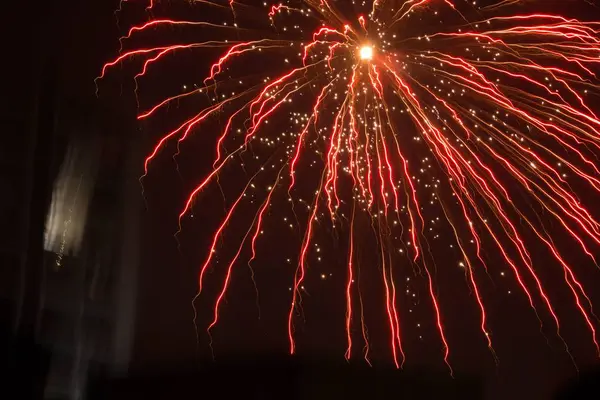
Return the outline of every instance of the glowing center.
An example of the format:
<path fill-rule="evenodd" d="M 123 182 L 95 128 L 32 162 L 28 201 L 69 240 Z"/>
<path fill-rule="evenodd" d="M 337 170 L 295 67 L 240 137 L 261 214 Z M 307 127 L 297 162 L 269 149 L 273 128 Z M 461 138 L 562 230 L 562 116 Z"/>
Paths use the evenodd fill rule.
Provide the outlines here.
<path fill-rule="evenodd" d="M 361 60 L 371 60 L 373 56 L 373 50 L 372 46 L 367 45 L 360 47 L 359 53 Z"/>

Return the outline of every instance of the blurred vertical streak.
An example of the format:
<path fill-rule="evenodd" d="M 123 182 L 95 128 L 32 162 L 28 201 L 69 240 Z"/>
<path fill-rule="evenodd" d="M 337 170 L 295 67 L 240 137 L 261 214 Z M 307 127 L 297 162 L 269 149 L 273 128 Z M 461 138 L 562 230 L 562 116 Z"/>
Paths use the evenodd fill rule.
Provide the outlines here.
<path fill-rule="evenodd" d="M 38 331 L 40 307 L 40 291 L 43 272 L 43 238 L 45 215 L 50 198 L 52 161 L 54 151 L 55 121 L 55 101 L 54 68 L 47 59 L 41 74 L 39 90 L 35 98 L 34 109 L 32 117 L 33 124 L 29 142 L 25 148 L 29 149 L 25 159 L 26 170 L 24 178 L 25 186 L 24 211 L 21 228 L 23 241 L 19 285 L 16 302 L 14 325 L 14 331 L 18 336 L 36 338 Z"/>
<path fill-rule="evenodd" d="M 26 83 L 12 97 L 10 91 L 5 95 L 13 100 L 6 111 L 12 123 L 7 134 L 12 137 L 5 152 L 10 152 L 14 162 L 4 173 L 15 174 L 19 186 L 15 208 L 8 211 L 14 224 L 2 225 L 6 233 L 14 236 L 14 244 L 7 249 L 18 261 L 14 273 L 7 277 L 12 283 L 9 296 L 11 306 L 10 333 L 7 341 L 8 351 L 2 362 L 2 366 L 8 368 L 8 373 L 1 375 L 6 381 L 3 387 L 7 393 L 18 389 L 19 398 L 42 398 L 50 356 L 38 343 L 40 315 L 40 304 L 44 265 L 43 236 L 45 213 L 49 202 L 56 131 L 55 126 L 56 93 L 55 66 L 53 60 L 34 29 L 31 43 L 25 46 L 30 52 L 23 61 L 31 64 L 20 71 L 7 75 L 9 80 Z M 13 55 L 20 59 L 19 53 Z"/>
<path fill-rule="evenodd" d="M 134 137 L 137 135 L 130 135 L 131 139 L 129 141 L 124 174 L 122 196 L 122 231 L 120 252 L 118 281 L 116 291 L 116 317 L 113 344 L 113 372 L 118 375 L 126 374 L 132 354 L 136 318 L 137 286 L 140 244 L 140 220 L 141 190 L 139 182 L 139 167 L 142 163 L 140 142 Z"/>

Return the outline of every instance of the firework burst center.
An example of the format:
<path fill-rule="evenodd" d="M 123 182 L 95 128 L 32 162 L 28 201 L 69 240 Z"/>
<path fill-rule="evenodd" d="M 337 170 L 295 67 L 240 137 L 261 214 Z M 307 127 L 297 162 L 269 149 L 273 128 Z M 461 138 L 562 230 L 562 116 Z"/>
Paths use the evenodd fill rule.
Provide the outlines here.
<path fill-rule="evenodd" d="M 369 45 L 364 45 L 359 48 L 359 55 L 361 60 L 368 61 L 372 60 L 374 51 L 373 52 L 373 47 Z"/>

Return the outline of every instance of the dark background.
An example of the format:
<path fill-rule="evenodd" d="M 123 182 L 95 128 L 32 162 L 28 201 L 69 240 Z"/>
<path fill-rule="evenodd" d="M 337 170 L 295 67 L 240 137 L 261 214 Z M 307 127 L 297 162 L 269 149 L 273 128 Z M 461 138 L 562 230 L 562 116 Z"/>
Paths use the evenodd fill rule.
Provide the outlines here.
<path fill-rule="evenodd" d="M 344 363 L 343 298 L 332 300 L 328 306 L 321 306 L 331 290 L 319 289 L 308 302 L 307 321 L 298 340 L 301 357 L 287 358 L 287 338 L 284 321 L 288 275 L 278 272 L 277 261 L 264 260 L 266 272 L 259 275 L 263 295 L 260 322 L 257 318 L 252 286 L 245 276 L 230 293 L 221 322 L 213 333 L 214 362 L 203 327 L 211 316 L 208 302 L 200 315 L 200 339 L 196 341 L 191 303 L 196 290 L 196 268 L 202 256 L 195 248 L 205 248 L 212 229 L 191 225 L 183 236 L 181 252 L 172 234 L 177 229 L 175 215 L 191 183 L 185 179 L 198 176 L 210 166 L 210 162 L 178 175 L 169 157 L 159 163 L 145 183 L 145 197 L 136 179 L 142 174 L 143 158 L 161 129 L 135 122 L 136 106 L 129 74 L 102 85 L 97 98 L 94 82 L 102 64 L 116 55 L 120 33 L 114 14 L 118 1 L 72 1 L 13 4 L 5 33 L 3 102 L 2 187 L 1 280 L 3 336 L 7 385 L 26 397 L 66 398 L 89 391 L 96 398 L 180 398 L 191 392 L 201 395 L 314 398 L 368 397 L 381 398 L 409 394 L 415 398 L 454 397 L 501 399 L 510 398 L 552 398 L 565 384 L 583 384 L 598 363 L 582 322 L 566 315 L 563 334 L 581 372 L 579 376 L 559 341 L 542 337 L 536 319 L 521 299 L 501 295 L 491 306 L 495 347 L 501 363 L 496 366 L 472 320 L 477 317 L 472 310 L 453 310 L 447 329 L 456 377 L 451 379 L 443 364 L 435 336 L 406 346 L 409 360 L 404 371 L 394 371 L 382 348 L 373 368 L 366 368 L 358 357 L 349 364 Z M 57 350 L 57 337 L 71 332 L 69 319 L 59 323 L 46 305 L 54 286 L 57 298 L 75 302 L 75 294 L 60 286 L 88 264 L 74 260 L 58 273 L 47 275 L 49 254 L 42 251 L 43 225 L 53 183 L 70 137 L 81 133 L 102 138 L 101 172 L 94 202 L 93 227 L 86 259 L 112 266 L 102 275 L 106 283 L 103 298 L 91 301 L 87 292 L 81 295 L 94 318 L 85 324 L 90 332 L 107 330 L 89 343 L 93 349 L 85 373 L 88 389 L 74 390 L 74 368 L 55 369 L 57 354 L 72 354 L 71 350 Z M 597 275 L 590 274 L 589 291 L 598 293 Z M 198 152 L 192 157 L 200 161 L 212 158 L 212 151 L 207 153 Z M 208 61 L 200 58 L 198 76 L 202 76 Z M 195 210 L 200 217 L 211 214 L 201 207 Z M 61 382 L 49 393 L 48 382 Z M 110 254 L 107 261 L 95 253 Z M 81 282 L 96 280 L 86 275 Z M 63 327 L 52 334 L 52 326 Z M 130 314 L 121 314 L 129 306 Z M 105 351 L 110 357 L 98 356 Z"/>

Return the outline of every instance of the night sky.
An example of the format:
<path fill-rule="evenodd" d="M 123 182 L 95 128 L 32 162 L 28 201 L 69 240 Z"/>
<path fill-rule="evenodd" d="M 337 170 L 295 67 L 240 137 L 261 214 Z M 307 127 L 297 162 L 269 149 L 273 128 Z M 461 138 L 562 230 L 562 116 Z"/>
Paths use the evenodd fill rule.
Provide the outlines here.
<path fill-rule="evenodd" d="M 158 371 L 181 368 L 197 361 L 211 363 L 212 359 L 246 361 L 285 356 L 289 351 L 287 324 L 293 277 L 309 214 L 305 203 L 296 203 L 300 227 L 287 228 L 296 219 L 286 201 L 285 189 L 275 195 L 281 205 L 271 207 L 257 246 L 258 254 L 253 263 L 258 299 L 247 263 L 250 254 L 247 248 L 235 268 L 211 341 L 206 332 L 227 266 L 265 194 L 250 194 L 256 203 L 241 206 L 241 218 L 232 220 L 220 244 L 218 255 L 206 275 L 206 287 L 196 303 L 198 339 L 194 327 L 192 301 L 197 292 L 198 272 L 206 256 L 215 230 L 252 173 L 279 146 L 254 146 L 243 161 L 245 167 L 231 167 L 195 204 L 188 216 L 182 220 L 182 231 L 175 240 L 179 214 L 189 194 L 211 170 L 216 140 L 228 117 L 224 112 L 209 120 L 183 143 L 175 164 L 171 156 L 178 150 L 173 143 L 164 148 L 153 162 L 139 190 L 142 207 L 141 248 L 133 372 Z M 577 375 L 576 365 L 583 372 L 597 364 L 598 359 L 590 332 L 576 308 L 557 262 L 530 232 L 524 234 L 534 265 L 560 318 L 562 341 L 538 294 L 536 298 L 543 329 L 507 266 L 488 237 L 482 246 L 490 277 L 482 273 L 480 278 L 497 364 L 479 327 L 479 314 L 455 245 L 451 225 L 442 222 L 430 241 L 429 266 L 432 272 L 450 353 L 449 361 L 456 375 L 476 376 L 484 382 L 486 398 L 549 398 L 558 387 Z M 159 138 L 211 103 L 204 97 L 175 103 L 154 117 L 136 122 L 137 106 L 133 78 L 142 62 L 128 62 L 114 68 L 100 83 L 96 98 L 94 80 L 104 64 L 118 55 L 119 39 L 131 27 L 152 19 L 166 18 L 218 22 L 232 18 L 229 9 L 181 5 L 179 1 L 159 2 L 150 13 L 130 0 L 115 18 L 118 1 L 62 1 L 48 24 L 54 31 L 51 56 L 56 63 L 61 97 L 97 108 L 108 129 L 136 137 L 143 154 L 149 154 Z M 316 226 L 313 242 L 319 254 L 312 253 L 302 295 L 302 311 L 294 319 L 297 358 L 323 364 L 342 362 L 347 347 L 345 326 L 346 300 L 345 296 L 349 219 L 333 229 L 325 217 Z M 396 252 L 391 260 L 396 269 L 406 371 L 428 369 L 448 374 L 422 267 L 412 265 L 394 244 L 402 234 L 392 233 L 389 244 Z M 360 269 L 360 288 L 374 371 L 393 369 L 378 246 L 368 215 L 360 213 L 355 219 L 356 267 Z M 169 56 L 139 80 L 138 104 L 142 111 L 168 97 L 200 84 L 224 48 L 208 48 Z M 549 234 L 585 286 L 593 304 L 600 304 L 600 271 L 556 222 L 513 181 L 514 203 L 530 218 L 543 220 Z M 126 49 L 183 42 L 261 37 L 262 23 L 256 21 L 257 8 L 239 6 L 238 23 L 253 29 L 245 32 L 167 28 L 143 33 Z M 588 21 L 600 19 L 600 10 L 586 1 L 524 1 L 522 10 L 559 13 Z M 249 57 L 225 75 L 259 79 L 281 57 L 263 58 Z M 295 197 L 310 203 L 320 175 L 308 160 L 298 168 L 308 171 L 298 179 Z M 568 183 L 592 215 L 600 215 L 598 195 L 578 179 Z M 351 328 L 355 339 L 350 365 L 363 366 L 361 326 L 355 319 Z M 275 118 L 262 131 L 267 138 L 289 130 L 288 111 Z M 427 13 L 420 21 L 407 23 L 406 31 L 419 29 L 419 24 L 437 24 L 440 18 Z M 422 161 L 422 143 L 407 152 L 412 165 Z M 351 200 L 351 182 L 342 181 L 340 192 Z M 526 223 L 513 212 L 510 216 L 525 233 Z M 267 187 L 274 174 L 257 180 L 256 186 Z M 313 98 L 298 101 L 298 109 L 311 107 Z M 403 135 L 415 136 L 413 125 L 406 123 Z M 346 201 L 341 208 L 349 217 L 353 201 Z M 458 230 L 467 242 L 468 230 L 463 221 Z M 592 108 L 600 109 L 598 97 L 587 98 Z M 444 217 L 438 209 L 425 217 Z M 458 208 L 449 213 L 459 222 Z M 355 313 L 360 311 L 354 297 Z"/>

